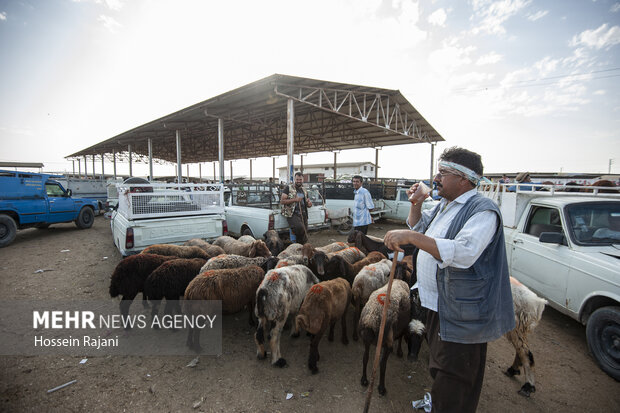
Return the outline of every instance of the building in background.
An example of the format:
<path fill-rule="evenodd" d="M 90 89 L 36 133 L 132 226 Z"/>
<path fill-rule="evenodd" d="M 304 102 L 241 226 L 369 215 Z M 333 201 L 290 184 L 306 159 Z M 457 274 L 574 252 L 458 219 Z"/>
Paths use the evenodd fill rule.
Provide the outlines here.
<path fill-rule="evenodd" d="M 350 163 L 338 163 L 336 166 L 336 173 L 337 179 L 351 179 L 353 175 L 360 175 L 365 178 L 372 179 L 375 177 L 375 164 L 371 162 L 352 162 Z M 303 165 L 304 182 L 320 182 L 326 179 L 334 179 L 334 163 L 329 164 L 313 164 Z M 287 167 L 280 167 L 278 170 L 279 181 L 285 182 L 287 177 Z M 294 172 L 301 172 L 301 165 L 295 165 Z"/>

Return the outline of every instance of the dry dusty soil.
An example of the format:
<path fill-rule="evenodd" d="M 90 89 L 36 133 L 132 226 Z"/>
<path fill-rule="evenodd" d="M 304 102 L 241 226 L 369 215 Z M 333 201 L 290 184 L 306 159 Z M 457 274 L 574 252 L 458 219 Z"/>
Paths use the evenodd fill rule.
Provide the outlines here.
<path fill-rule="evenodd" d="M 246 313 L 224 316 L 222 355 L 201 357 L 194 368 L 185 367 L 193 357 L 179 356 L 88 356 L 86 364 L 78 364 L 83 357 L 61 356 L 0 356 L 0 411 L 18 411 L 196 412 L 361 412 L 364 406 L 366 389 L 360 385 L 363 345 L 352 341 L 346 347 L 338 341 L 320 343 L 320 372 L 313 376 L 307 368 L 308 338 L 291 339 L 285 331 L 282 340 L 282 353 L 289 363 L 283 370 L 256 358 L 252 329 L 248 326 Z M 530 338 L 536 362 L 536 392 L 528 399 L 516 393 L 523 383 L 523 377 L 509 378 L 502 373 L 512 362 L 514 355 L 511 345 L 503 338 L 489 345 L 486 374 L 478 412 L 620 412 L 620 385 L 601 371 L 588 353 L 583 326 L 548 307 L 540 324 Z M 108 221 L 99 215 L 92 229 L 79 230 L 72 224 L 61 224 L 45 230 L 30 229 L 19 231 L 14 244 L 0 250 L 0 299 L 112 300 L 108 295 L 109 276 L 121 258 L 112 243 Z M 411 400 L 419 399 L 432 383 L 427 371 L 428 351 L 425 343 L 417 363 L 391 356 L 387 369 L 387 396 L 380 396 L 374 390 L 370 412 L 412 412 Z M 311 233 L 311 242 L 320 245 L 345 238 L 334 230 Z M 388 230 L 403 226 L 381 222 L 372 226 L 369 234 L 381 236 Z M 78 381 L 74 384 L 48 395 L 47 390 L 72 380 Z M 54 270 L 35 274 L 38 269 Z M 294 396 L 287 401 L 287 392 Z M 336 337 L 341 333 L 337 324 Z"/>

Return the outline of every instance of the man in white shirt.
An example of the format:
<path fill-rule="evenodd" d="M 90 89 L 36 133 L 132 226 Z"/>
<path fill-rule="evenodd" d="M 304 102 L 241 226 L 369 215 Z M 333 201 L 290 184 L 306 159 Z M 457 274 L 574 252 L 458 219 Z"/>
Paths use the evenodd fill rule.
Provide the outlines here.
<path fill-rule="evenodd" d="M 374 204 L 370 192 L 362 186 L 362 178 L 359 174 L 352 178 L 354 189 L 353 224 L 353 229 L 361 232 L 366 235 L 367 234 L 368 226 L 372 221 L 370 210 L 374 209 Z"/>
<path fill-rule="evenodd" d="M 384 238 L 385 246 L 396 251 L 402 250 L 399 246 L 411 244 L 419 248 L 416 264 L 418 286 L 422 306 L 428 309 L 426 328 L 430 352 L 429 370 L 434 381 L 431 393 L 433 412 L 475 412 L 483 383 L 487 342 L 496 339 L 514 327 L 514 319 L 501 217 L 498 207 L 493 201 L 478 194 L 475 188 L 482 177 L 482 163 L 479 154 L 460 148 L 454 147 L 445 150 L 441 156 L 435 181 L 442 200 L 436 207 L 423 213 L 421 207 L 426 196 L 415 183 L 409 190 L 411 205 L 407 223 L 412 230 L 389 231 Z"/>

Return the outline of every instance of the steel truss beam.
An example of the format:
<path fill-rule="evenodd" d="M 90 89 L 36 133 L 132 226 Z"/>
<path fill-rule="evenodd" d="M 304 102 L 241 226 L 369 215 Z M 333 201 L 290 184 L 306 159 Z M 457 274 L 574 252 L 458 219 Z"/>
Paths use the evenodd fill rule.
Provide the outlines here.
<path fill-rule="evenodd" d="M 419 142 L 427 141 L 426 132 L 419 127 L 413 115 L 403 110 L 397 102 L 390 102 L 390 95 L 325 88 L 313 87 L 276 83 L 274 91 L 277 95 L 303 104 L 312 106 L 348 118 L 368 123 L 391 132 L 410 137 Z"/>

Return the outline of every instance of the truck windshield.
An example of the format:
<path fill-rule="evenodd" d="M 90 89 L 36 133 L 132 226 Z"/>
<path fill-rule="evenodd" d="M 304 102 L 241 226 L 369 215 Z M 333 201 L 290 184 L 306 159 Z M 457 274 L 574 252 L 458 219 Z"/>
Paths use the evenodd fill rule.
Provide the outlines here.
<path fill-rule="evenodd" d="M 570 225 L 570 230 L 576 243 L 582 245 L 608 245 L 620 243 L 620 202 L 601 202 L 599 203 L 587 203 L 571 205 L 567 209 Z"/>
<path fill-rule="evenodd" d="M 61 187 L 57 184 L 49 182 L 45 184 L 46 192 L 48 197 L 62 197 L 66 194 L 65 193 Z"/>

